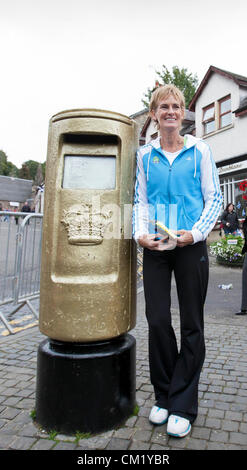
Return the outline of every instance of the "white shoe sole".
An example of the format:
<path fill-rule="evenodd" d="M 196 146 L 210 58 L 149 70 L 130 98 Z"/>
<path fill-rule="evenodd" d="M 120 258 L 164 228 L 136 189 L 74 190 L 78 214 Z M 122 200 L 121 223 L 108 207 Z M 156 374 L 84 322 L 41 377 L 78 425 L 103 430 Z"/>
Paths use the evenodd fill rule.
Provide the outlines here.
<path fill-rule="evenodd" d="M 187 429 L 182 433 L 172 433 L 168 431 L 167 432 L 168 435 L 175 437 L 185 437 L 191 430 L 191 424 L 189 424 Z"/>
<path fill-rule="evenodd" d="M 167 423 L 168 419 L 167 417 L 165 420 L 164 420 L 160 422 L 157 422 L 153 421 L 149 418 L 150 423 L 154 424 L 155 425 L 161 425 Z"/>

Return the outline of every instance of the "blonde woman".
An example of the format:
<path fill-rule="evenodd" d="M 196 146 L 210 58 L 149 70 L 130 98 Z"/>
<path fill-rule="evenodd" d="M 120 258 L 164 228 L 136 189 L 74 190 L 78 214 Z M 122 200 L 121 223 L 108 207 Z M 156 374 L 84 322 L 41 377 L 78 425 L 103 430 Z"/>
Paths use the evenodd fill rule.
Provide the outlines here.
<path fill-rule="evenodd" d="M 150 412 L 149 419 L 153 424 L 162 424 L 168 420 L 167 433 L 174 436 L 183 437 L 189 433 L 198 411 L 198 383 L 205 355 L 203 313 L 208 281 L 208 260 L 206 244 L 206 237 L 212 229 L 221 209 L 222 199 L 216 167 L 209 147 L 205 142 L 190 135 L 181 136 L 180 131 L 185 112 L 185 104 L 183 95 L 179 89 L 172 85 L 165 85 L 156 89 L 150 101 L 150 114 L 159 129 L 159 135 L 157 139 L 140 148 L 137 153 L 137 168 L 135 190 L 135 201 L 133 215 L 133 237 L 144 249 L 143 267 L 146 313 L 149 329 L 149 351 L 150 373 L 156 401 Z M 178 350 L 176 337 L 171 323 L 171 273 L 174 272 L 179 300 L 181 327 L 181 348 Z M 168 235 L 159 229 L 165 225 L 170 230 Z"/>

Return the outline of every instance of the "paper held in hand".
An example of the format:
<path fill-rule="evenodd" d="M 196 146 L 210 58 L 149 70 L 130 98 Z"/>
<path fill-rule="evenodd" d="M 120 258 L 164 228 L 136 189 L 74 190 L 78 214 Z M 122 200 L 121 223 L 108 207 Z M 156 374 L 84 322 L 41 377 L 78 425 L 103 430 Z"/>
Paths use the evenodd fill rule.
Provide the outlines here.
<path fill-rule="evenodd" d="M 154 228 L 158 235 L 159 234 L 171 238 L 171 239 L 176 240 L 178 239 L 178 236 L 171 230 L 166 227 L 162 222 L 156 221 L 150 221 Z"/>

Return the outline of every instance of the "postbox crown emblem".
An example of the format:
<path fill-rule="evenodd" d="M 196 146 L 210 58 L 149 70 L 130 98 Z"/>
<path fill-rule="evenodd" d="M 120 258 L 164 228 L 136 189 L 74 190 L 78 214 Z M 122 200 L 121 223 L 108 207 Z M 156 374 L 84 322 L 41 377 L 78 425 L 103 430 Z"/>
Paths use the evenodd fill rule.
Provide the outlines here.
<path fill-rule="evenodd" d="M 106 212 L 108 213 L 103 213 L 99 211 L 93 211 L 93 206 L 90 204 L 78 204 L 71 207 L 63 212 L 63 218 L 61 222 L 65 227 L 67 231 L 68 241 L 70 244 L 77 245 L 85 245 L 98 244 L 102 243 L 106 226 L 110 223 L 109 219 L 111 218 L 111 211 Z"/>

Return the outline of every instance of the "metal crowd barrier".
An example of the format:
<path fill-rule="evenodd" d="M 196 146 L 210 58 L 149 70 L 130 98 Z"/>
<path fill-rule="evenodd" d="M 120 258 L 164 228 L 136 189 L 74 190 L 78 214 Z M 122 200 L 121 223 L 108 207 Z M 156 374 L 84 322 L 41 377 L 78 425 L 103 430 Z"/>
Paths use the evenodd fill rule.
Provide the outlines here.
<path fill-rule="evenodd" d="M 27 305 L 36 319 L 38 319 L 38 313 L 32 305 L 31 300 L 39 297 L 40 289 L 40 274 L 41 252 L 42 230 L 42 222 L 43 214 L 18 212 L 0 211 L 0 307 L 7 304 L 12 303 L 15 308 L 7 315 L 8 319 L 0 309 L 0 320 L 8 330 L 10 334 L 15 333 L 8 320 L 11 317 L 25 305 Z"/>

